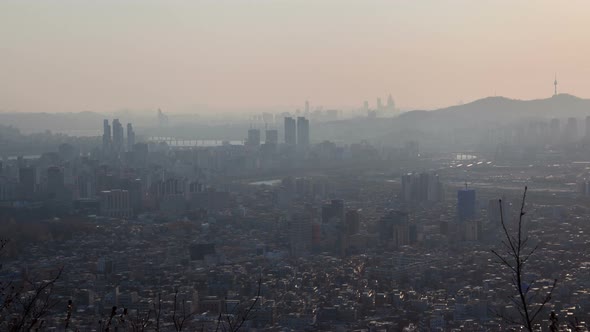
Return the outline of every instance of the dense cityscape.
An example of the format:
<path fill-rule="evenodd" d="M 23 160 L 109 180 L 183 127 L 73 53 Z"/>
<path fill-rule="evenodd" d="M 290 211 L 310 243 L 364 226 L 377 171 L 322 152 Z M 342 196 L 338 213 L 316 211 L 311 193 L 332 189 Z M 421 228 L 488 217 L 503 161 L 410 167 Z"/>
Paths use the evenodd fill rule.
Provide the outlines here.
<path fill-rule="evenodd" d="M 590 68 L 587 64 L 590 53 L 590 1 L 356 0 L 154 0 L 46 1 L 0 0 L 0 332 L 288 332 L 292 331 L 421 332 L 590 332 Z"/>
<path fill-rule="evenodd" d="M 238 330 L 473 331 L 499 331 L 518 326 L 509 273 L 491 252 L 502 247 L 504 222 L 511 231 L 518 221 L 525 185 L 529 187 L 524 208 L 523 232 L 536 248 L 521 281 L 540 295 L 530 298 L 531 307 L 542 303 L 546 292 L 553 292 L 535 322 L 535 328 L 544 331 L 552 324 L 551 314 L 560 318 L 563 326 L 577 325 L 578 330 L 585 328 L 590 302 L 586 274 L 590 186 L 587 153 L 590 136 L 590 115 L 581 126 L 575 117 L 518 122 L 525 134 L 512 136 L 498 146 L 509 152 L 422 148 L 420 141 L 373 145 L 367 141 L 348 144 L 314 140 L 314 129 L 335 121 L 392 121 L 399 117 L 391 101 L 359 117 L 339 120 L 339 112 L 310 111 L 309 104 L 296 113 L 253 116 L 242 141 L 211 141 L 163 136 L 145 136 L 130 123 L 104 119 L 101 136 L 84 143 L 84 150 L 69 136 L 60 136 L 65 142 L 38 156 L 4 157 L 0 171 L 1 226 L 4 242 L 1 275 L 3 282 L 21 284 L 23 292 L 34 292 L 39 283 L 50 283 L 51 303 L 40 320 L 24 319 L 33 328 L 97 331 L 111 328 L 127 331 L 187 330 L 192 331 Z M 154 119 L 157 130 L 175 126 L 160 109 Z M 20 315 L 14 307 L 3 310 L 5 328 Z M 565 98 L 557 94 L 548 100 Z"/>

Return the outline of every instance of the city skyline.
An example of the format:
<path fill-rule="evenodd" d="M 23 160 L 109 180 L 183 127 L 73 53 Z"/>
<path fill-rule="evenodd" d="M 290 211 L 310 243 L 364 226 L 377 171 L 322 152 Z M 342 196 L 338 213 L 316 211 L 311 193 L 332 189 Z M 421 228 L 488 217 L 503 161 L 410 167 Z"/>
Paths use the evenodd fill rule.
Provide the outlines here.
<path fill-rule="evenodd" d="M 468 331 L 590 331 L 590 286 L 588 282 L 590 254 L 590 109 L 588 15 L 590 1 L 518 1 L 262 0 L 147 0 L 55 1 L 0 0 L 0 169 L 0 331 L 370 331 L 445 332 Z"/>
<path fill-rule="evenodd" d="M 326 108 L 361 108 L 366 99 L 374 106 L 376 98 L 391 94 L 401 109 L 433 109 L 495 95 L 518 99 L 537 99 L 552 96 L 554 73 L 558 76 L 560 92 L 587 97 L 588 69 L 583 65 L 590 52 L 590 46 L 583 33 L 587 28 L 586 17 L 590 4 L 578 1 L 557 4 L 546 0 L 533 3 L 501 1 L 485 4 L 466 1 L 408 3 L 375 1 L 368 3 L 326 1 L 321 3 L 257 1 L 250 4 L 229 1 L 161 4 L 157 2 L 102 2 L 81 5 L 66 1 L 47 3 L 5 1 L 0 6 L 0 36 L 4 41 L 0 70 L 12 79 L 0 82 L 1 111 L 56 112 L 135 110 L 162 108 L 172 112 L 215 112 L 304 108 L 304 101 L 309 100 L 314 108 L 322 104 Z"/>

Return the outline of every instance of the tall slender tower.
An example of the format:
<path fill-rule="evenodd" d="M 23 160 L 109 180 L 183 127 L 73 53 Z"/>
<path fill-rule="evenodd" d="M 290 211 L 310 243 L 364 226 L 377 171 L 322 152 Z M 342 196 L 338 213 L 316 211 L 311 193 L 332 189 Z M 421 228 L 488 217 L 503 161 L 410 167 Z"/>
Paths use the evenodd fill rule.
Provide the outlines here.
<path fill-rule="evenodd" d="M 555 97 L 558 93 L 557 92 L 557 87 L 558 83 L 557 80 L 556 75 L 555 73 L 554 88 L 554 95 Z"/>
<path fill-rule="evenodd" d="M 127 151 L 131 151 L 133 150 L 133 146 L 135 143 L 135 133 L 134 131 L 131 123 L 128 123 L 127 126 Z"/>
<path fill-rule="evenodd" d="M 297 145 L 303 148 L 305 148 L 309 145 L 310 141 L 309 124 L 309 120 L 304 117 L 297 117 Z"/>
<path fill-rule="evenodd" d="M 296 144 L 296 121 L 294 118 L 290 117 L 285 117 L 284 120 L 284 129 L 285 143 L 290 146 L 295 146 Z"/>
<path fill-rule="evenodd" d="M 109 122 L 106 118 L 103 122 L 103 149 L 104 151 L 108 151 L 111 145 L 111 125 L 110 127 Z"/>
<path fill-rule="evenodd" d="M 124 131 L 122 125 L 119 120 L 120 119 L 114 119 L 112 122 L 112 141 L 115 151 L 120 152 L 124 151 Z"/>

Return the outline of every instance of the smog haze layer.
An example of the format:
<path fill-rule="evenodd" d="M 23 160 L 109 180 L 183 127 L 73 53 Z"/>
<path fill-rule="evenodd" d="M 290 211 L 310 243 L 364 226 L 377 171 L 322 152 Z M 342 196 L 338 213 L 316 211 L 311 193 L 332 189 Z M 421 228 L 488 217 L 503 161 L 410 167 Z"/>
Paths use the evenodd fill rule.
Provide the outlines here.
<path fill-rule="evenodd" d="M 112 1 L 84 2 L 59 0 L 48 2 L 24 1 L 1 1 L 0 6 L 0 73 L 0 110 L 27 112 L 77 112 L 86 110 L 105 112 L 123 109 L 143 110 L 161 107 L 171 112 L 217 112 L 291 109 L 302 106 L 304 100 L 311 100 L 313 105 L 344 108 L 360 107 L 365 99 L 375 104 L 375 98 L 392 93 L 399 107 L 410 109 L 432 109 L 495 95 L 521 99 L 547 98 L 553 91 L 553 75 L 557 73 L 562 91 L 586 97 L 590 67 L 584 64 L 590 56 L 590 42 L 587 37 L 590 3 L 583 1 L 418 1 L 174 1 Z"/>

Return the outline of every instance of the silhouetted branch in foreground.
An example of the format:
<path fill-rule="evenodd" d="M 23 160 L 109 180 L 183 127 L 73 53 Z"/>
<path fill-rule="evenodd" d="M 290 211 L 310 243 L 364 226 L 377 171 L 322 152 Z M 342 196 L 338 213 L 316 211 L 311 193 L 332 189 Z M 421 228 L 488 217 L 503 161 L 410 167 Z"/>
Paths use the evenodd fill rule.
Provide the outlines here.
<path fill-rule="evenodd" d="M 63 266 L 53 278 L 46 281 L 38 282 L 34 282 L 25 277 L 25 286 L 31 287 L 31 290 L 27 291 L 24 288 L 14 296 L 14 301 L 9 309 L 12 313 L 16 313 L 16 317 L 9 325 L 9 331 L 30 331 L 43 325 L 44 323 L 43 319 L 58 302 L 52 299 L 52 294 L 56 281 L 60 278 L 63 271 Z"/>
<path fill-rule="evenodd" d="M 175 331 L 182 331 L 185 326 L 185 323 L 197 312 L 191 311 L 187 311 L 186 304 L 186 300 L 183 298 L 179 306 L 178 290 L 175 290 L 173 308 L 172 314 L 172 318 L 174 325 Z"/>
<path fill-rule="evenodd" d="M 227 313 L 227 311 L 225 315 L 226 321 L 224 322 L 222 318 L 224 316 L 221 312 L 218 317 L 215 331 L 223 331 L 236 332 L 240 330 L 245 322 L 253 318 L 252 314 L 255 307 L 260 299 L 262 283 L 262 279 L 263 278 L 259 277 L 256 297 L 254 299 L 250 305 L 246 307 L 243 311 L 236 315 L 235 311 L 240 309 L 237 306 L 232 309 L 232 313 Z"/>
<path fill-rule="evenodd" d="M 14 281 L 0 281 L 0 329 L 13 332 L 38 330 L 42 328 L 45 322 L 43 319 L 58 302 L 54 300 L 52 296 L 55 284 L 61 276 L 64 268 L 60 267 L 52 278 L 41 281 L 34 281 L 24 274 L 22 282 L 17 283 Z M 0 240 L 0 254 L 8 243 L 8 240 Z"/>
<path fill-rule="evenodd" d="M 552 284 L 544 294 L 540 294 L 541 290 L 532 293 L 534 281 L 527 285 L 523 279 L 526 267 L 529 260 L 538 248 L 538 245 L 532 246 L 529 243 L 529 238 L 523 233 L 523 218 L 526 214 L 524 209 L 526 200 L 527 187 L 525 187 L 521 204 L 518 222 L 516 228 L 512 233 L 508 228 L 504 219 L 502 200 L 499 201 L 501 224 L 503 232 L 502 250 L 490 250 L 498 260 L 498 264 L 506 267 L 510 272 L 512 286 L 517 293 L 515 297 L 508 297 L 518 312 L 518 319 L 514 320 L 504 315 L 501 315 L 507 322 L 522 325 L 528 331 L 532 332 L 534 324 L 545 307 L 551 299 L 554 290 L 557 284 L 557 279 L 553 280 Z M 539 302 L 534 302 L 540 295 L 541 297 Z"/>
<path fill-rule="evenodd" d="M 150 309 L 149 308 L 145 314 L 141 314 L 140 312 L 137 312 L 136 315 L 131 317 L 129 321 L 129 323 L 133 332 L 145 332 L 152 322 L 151 319 L 152 310 Z"/>

